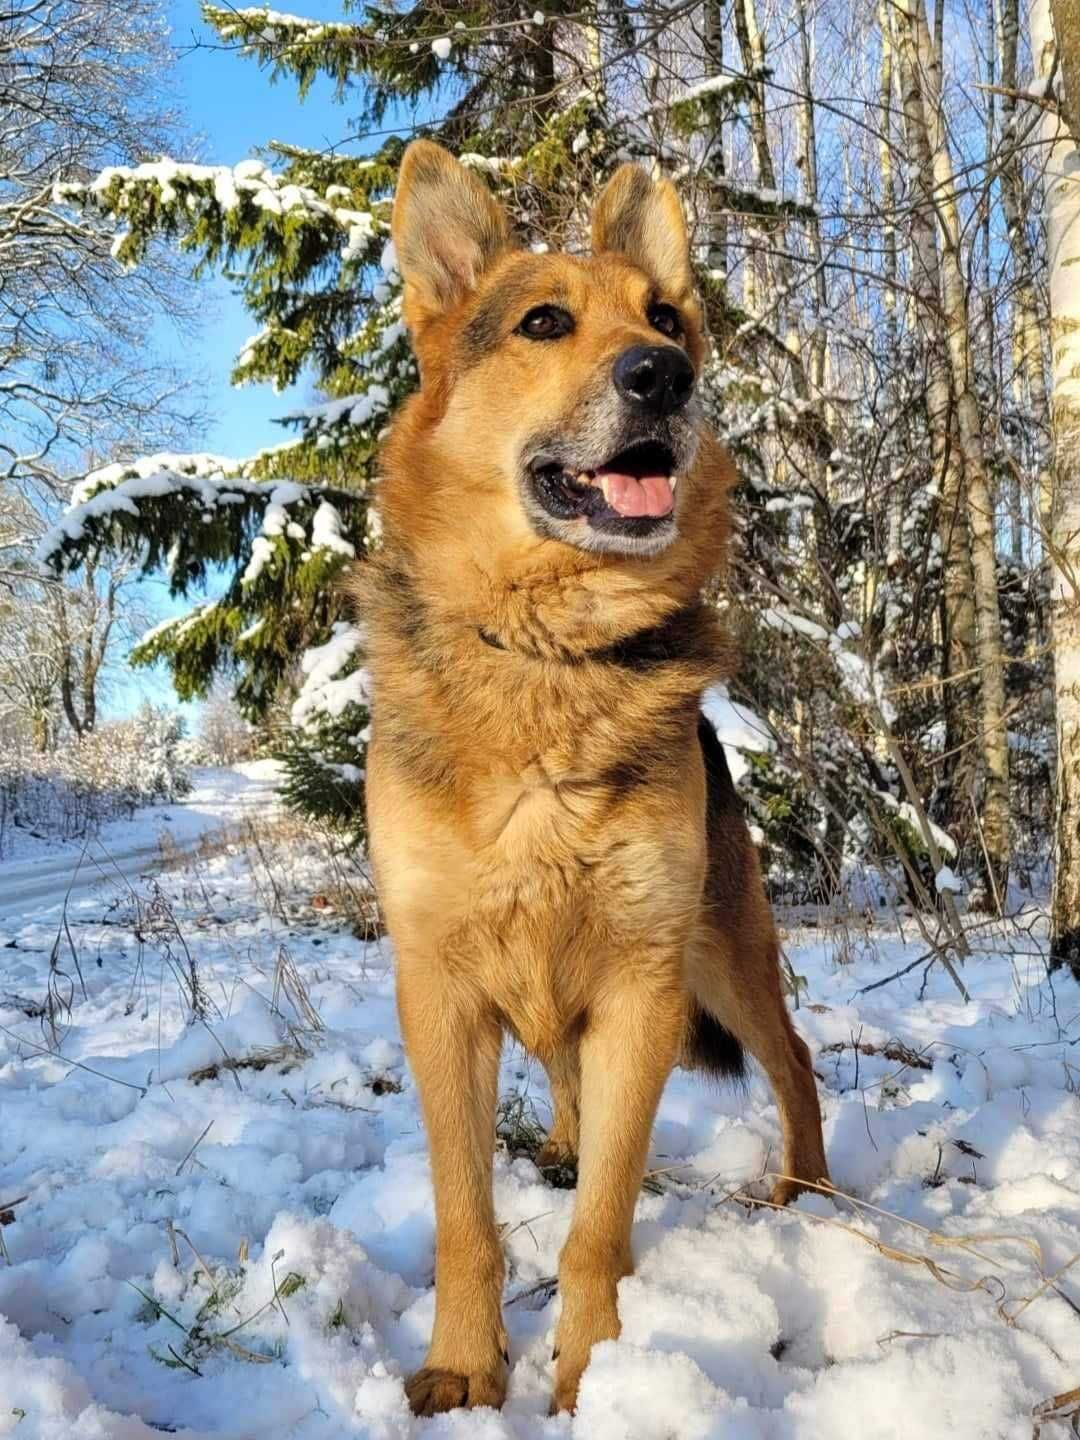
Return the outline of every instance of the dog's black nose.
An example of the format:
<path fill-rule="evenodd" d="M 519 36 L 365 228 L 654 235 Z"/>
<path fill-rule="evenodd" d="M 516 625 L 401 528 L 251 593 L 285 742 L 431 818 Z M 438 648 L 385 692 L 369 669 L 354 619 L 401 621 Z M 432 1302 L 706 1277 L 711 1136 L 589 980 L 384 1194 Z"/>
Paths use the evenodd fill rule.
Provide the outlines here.
<path fill-rule="evenodd" d="M 659 418 L 670 414 L 684 406 L 692 393 L 695 378 L 691 364 L 684 351 L 674 345 L 633 346 L 622 353 L 614 364 L 614 382 L 619 392 L 633 405 Z"/>

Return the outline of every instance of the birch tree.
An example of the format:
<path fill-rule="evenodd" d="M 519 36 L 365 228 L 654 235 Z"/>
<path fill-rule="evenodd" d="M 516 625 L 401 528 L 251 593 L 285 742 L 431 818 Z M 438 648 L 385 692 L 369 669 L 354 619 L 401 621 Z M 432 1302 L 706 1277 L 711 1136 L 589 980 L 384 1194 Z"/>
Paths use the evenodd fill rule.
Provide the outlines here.
<path fill-rule="evenodd" d="M 1043 183 L 1049 269 L 1055 486 L 1050 543 L 1057 755 L 1057 782 L 1051 953 L 1054 964 L 1067 964 L 1080 980 L 1080 129 L 1071 129 L 1078 107 L 1074 86 L 1080 84 L 1080 35 L 1076 3 L 1035 0 L 1030 15 L 1033 61 L 1048 99 L 1056 79 L 1061 103 L 1043 108 L 1042 135 L 1046 148 Z"/>

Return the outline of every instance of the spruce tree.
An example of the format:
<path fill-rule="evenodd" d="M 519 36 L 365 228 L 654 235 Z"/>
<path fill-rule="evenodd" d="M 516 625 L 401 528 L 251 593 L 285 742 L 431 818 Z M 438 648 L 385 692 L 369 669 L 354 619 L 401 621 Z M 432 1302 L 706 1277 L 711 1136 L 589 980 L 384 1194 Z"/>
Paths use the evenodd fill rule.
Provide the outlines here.
<path fill-rule="evenodd" d="M 114 255 L 126 267 L 146 262 L 152 240 L 165 235 L 193 259 L 196 276 L 214 271 L 230 276 L 259 328 L 234 362 L 233 384 L 268 383 L 280 390 L 308 376 L 326 399 L 281 416 L 293 438 L 253 456 L 155 455 L 98 470 L 78 489 L 71 510 L 45 538 L 38 558 L 52 570 L 71 570 L 102 550 L 134 558 L 146 572 L 164 572 L 173 596 L 193 599 L 190 611 L 151 630 L 132 652 L 134 664 L 165 663 L 181 699 L 205 696 L 220 672 L 233 674 L 237 699 L 248 718 L 272 727 L 289 775 L 285 794 L 303 808 L 356 831 L 362 811 L 363 752 L 368 719 L 361 642 L 342 582 L 348 565 L 379 540 L 370 504 L 378 438 L 417 375 L 399 317 L 400 293 L 388 230 L 396 173 L 407 137 L 426 132 L 449 146 L 498 190 L 525 244 L 584 245 L 591 197 L 618 158 L 656 155 L 647 117 L 617 115 L 603 83 L 610 64 L 634 59 L 652 31 L 636 32 L 627 11 L 598 7 L 592 18 L 564 0 L 529 13 L 496 1 L 468 7 L 422 2 L 402 11 L 376 8 L 331 24 L 257 7 L 240 10 L 206 4 L 202 13 L 220 38 L 306 94 L 317 74 L 331 77 L 343 101 L 360 96 L 357 131 L 384 129 L 401 105 L 439 117 L 383 138 L 365 155 L 317 152 L 279 143 L 227 167 L 162 159 L 106 169 L 90 183 L 60 183 L 54 199 L 116 221 Z M 722 96 L 687 81 L 653 109 L 678 146 L 745 96 L 745 86 L 729 80 Z M 208 582 L 221 592 L 209 600 L 196 599 Z"/>
<path fill-rule="evenodd" d="M 192 609 L 143 638 L 135 662 L 165 662 L 182 697 L 205 695 L 219 673 L 230 675 L 245 715 L 272 730 L 288 768 L 288 798 L 354 833 L 359 831 L 368 707 L 361 629 L 350 609 L 344 576 L 378 541 L 375 458 L 380 436 L 418 377 L 403 329 L 389 222 L 397 171 L 407 140 L 420 133 L 441 141 L 493 186 L 525 245 L 586 249 L 591 202 L 615 164 L 630 158 L 675 176 L 688 210 L 711 354 L 699 386 L 707 415 L 734 455 L 742 477 L 737 561 L 724 599 L 744 657 L 739 686 L 774 736 L 751 751 L 743 783 L 777 877 L 805 899 L 823 871 L 839 874 L 842 845 L 899 850 L 915 885 L 928 853 L 911 785 L 930 801 L 934 744 L 924 689 L 890 704 L 882 686 L 942 664 L 932 624 L 944 567 L 932 544 L 936 499 L 919 378 L 927 353 L 901 310 L 872 339 L 823 307 L 821 246 L 846 243 L 840 226 L 829 232 L 805 155 L 785 172 L 771 152 L 761 106 L 773 76 L 724 8 L 542 0 L 535 10 L 493 0 L 462 5 L 420 0 L 406 7 L 369 5 L 329 24 L 262 8 L 203 7 L 219 38 L 304 95 L 317 76 L 330 76 L 355 128 L 354 149 L 316 152 L 278 142 L 227 167 L 161 160 L 103 171 L 92 183 L 58 185 L 55 202 L 114 219 L 118 262 L 144 264 L 152 239 L 170 236 L 201 273 L 217 271 L 234 281 L 258 329 L 234 363 L 235 384 L 313 382 L 322 399 L 284 415 L 291 438 L 252 457 L 152 456 L 94 474 L 41 550 L 44 564 L 70 569 L 102 549 L 121 552 L 165 576 Z M 814 349 L 828 321 L 831 372 L 827 395 Z M 920 599 L 910 621 L 903 607 L 912 587 Z M 883 258 L 880 295 L 895 283 Z"/>

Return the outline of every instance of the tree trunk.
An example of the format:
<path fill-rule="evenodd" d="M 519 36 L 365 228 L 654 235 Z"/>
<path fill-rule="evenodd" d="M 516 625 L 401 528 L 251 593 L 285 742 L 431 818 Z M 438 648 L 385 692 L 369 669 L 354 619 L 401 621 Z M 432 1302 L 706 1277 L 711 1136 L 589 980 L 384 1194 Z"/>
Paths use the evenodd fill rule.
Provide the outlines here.
<path fill-rule="evenodd" d="M 1054 885 L 1051 924 L 1051 957 L 1053 966 L 1068 964 L 1080 980 L 1080 377 L 1080 140 L 1055 113 L 1046 109 L 1041 130 L 1047 149 L 1043 186 L 1049 269 L 1053 379 L 1052 418 L 1056 480 L 1051 533 L 1052 597 L 1051 618 L 1055 672 L 1057 775 Z M 1034 0 L 1030 15 L 1032 54 L 1038 74 L 1050 75 L 1055 59 L 1054 29 L 1048 0 Z M 1078 7 L 1055 2 L 1053 19 L 1058 20 L 1063 77 L 1080 77 L 1080 41 L 1072 15 L 1070 28 L 1060 22 Z M 1079 108 L 1073 91 L 1072 108 Z"/>
<path fill-rule="evenodd" d="M 1063 82 L 1059 99 L 1060 112 L 1076 144 L 1080 146 L 1080 0 L 1050 0 L 1050 20 L 1057 43 L 1059 65 Z M 1049 72 L 1049 55 L 1042 60 L 1035 55 L 1036 69 L 1043 74 Z M 1032 47 L 1034 52 L 1036 43 L 1034 12 L 1032 18 Z M 1040 68 L 1043 63 L 1047 69 Z"/>
<path fill-rule="evenodd" d="M 962 453 L 974 588 L 976 654 L 980 684 L 980 750 L 984 772 L 980 846 L 984 861 L 988 904 L 1004 905 L 1010 856 L 1009 756 L 1006 726 L 1003 652 L 996 569 L 995 513 L 983 448 L 981 419 L 975 394 L 966 281 L 963 269 L 955 184 L 936 82 L 936 66 L 922 0 L 914 0 L 898 18 L 901 45 L 906 57 L 905 111 L 910 107 L 917 131 L 927 135 L 932 164 L 933 188 L 925 197 L 932 204 L 939 247 L 942 311 L 955 407 L 957 433 Z"/>
<path fill-rule="evenodd" d="M 1002 132 L 1007 147 L 1000 163 L 1002 205 L 1013 262 L 1016 292 L 1013 301 L 1013 362 L 1021 397 L 1026 389 L 1027 403 L 1039 434 L 1038 454 L 1037 505 L 1043 545 L 1049 535 L 1051 520 L 1051 476 L 1048 458 L 1050 430 L 1048 388 L 1034 274 L 1034 264 L 1026 226 L 1026 211 L 1016 99 L 1013 93 L 1017 88 L 1017 50 L 1019 27 L 1019 0 L 1002 0 L 1001 35 Z"/>
<path fill-rule="evenodd" d="M 805 200 L 813 210 L 813 215 L 806 221 L 808 248 L 813 267 L 813 302 L 814 328 L 810 348 L 809 377 L 815 393 L 814 398 L 819 404 L 825 384 L 827 353 L 827 336 L 825 322 L 828 311 L 828 300 L 820 222 L 817 211 L 819 197 L 816 130 L 812 72 L 812 58 L 807 11 L 808 0 L 797 0 L 797 21 L 800 39 L 800 83 L 802 92 L 799 102 L 799 158 Z"/>
<path fill-rule="evenodd" d="M 913 49 L 901 46 L 898 54 L 908 159 L 917 172 L 920 202 L 911 208 L 909 224 L 912 281 L 927 352 L 926 400 L 933 478 L 938 488 L 937 525 L 944 567 L 942 593 L 942 693 L 945 728 L 944 753 L 933 814 L 959 841 L 969 827 L 965 798 L 972 788 L 976 727 L 974 719 L 975 623 L 974 586 L 961 450 L 956 440 L 954 398 L 943 332 L 940 271 L 933 216 L 927 200 L 933 189 L 932 158 Z"/>
<path fill-rule="evenodd" d="M 887 474 L 894 476 L 899 445 L 895 434 L 898 412 L 895 375 L 899 343 L 898 302 L 899 274 L 896 223 L 896 188 L 893 160 L 894 133 L 893 124 L 894 72 L 894 50 L 888 0 L 879 0 L 878 15 L 881 50 L 879 82 L 879 166 L 881 190 L 883 270 L 884 339 L 883 354 L 888 370 L 885 410 L 889 421 L 883 458 Z M 901 555 L 903 508 L 901 486 L 891 483 L 888 491 L 886 567 L 890 568 L 899 563 Z"/>
<path fill-rule="evenodd" d="M 726 288 L 728 271 L 728 223 L 723 188 L 726 181 L 726 164 L 723 122 L 718 116 L 716 133 L 709 137 L 709 150 L 708 173 L 713 184 L 710 190 L 707 241 L 707 262 L 709 270 L 722 273 Z M 706 0 L 705 31 L 706 71 L 709 76 L 716 77 L 724 74 L 723 0 Z"/>
<path fill-rule="evenodd" d="M 760 189 L 775 192 L 776 180 L 768 133 L 766 105 L 765 42 L 758 22 L 755 0 L 733 0 L 733 16 L 742 65 L 745 73 L 754 77 L 748 104 L 750 133 L 755 159 L 756 178 Z M 783 274 L 784 262 L 778 259 L 773 265 L 768 254 L 749 247 L 744 266 L 744 306 L 754 316 L 763 313 L 771 291 L 774 295 L 781 283 L 772 272 Z M 766 240 L 765 250 L 784 251 L 784 226 L 782 220 L 755 219 L 748 223 L 748 229 L 757 228 Z M 782 329 L 783 315 L 776 328 Z"/>

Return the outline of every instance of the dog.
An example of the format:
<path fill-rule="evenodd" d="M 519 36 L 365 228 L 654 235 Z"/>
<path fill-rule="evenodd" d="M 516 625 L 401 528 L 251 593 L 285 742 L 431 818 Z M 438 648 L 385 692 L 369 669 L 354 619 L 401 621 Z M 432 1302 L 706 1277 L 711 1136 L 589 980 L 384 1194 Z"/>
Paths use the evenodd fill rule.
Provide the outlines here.
<path fill-rule="evenodd" d="M 734 467 L 705 424 L 696 390 L 706 351 L 685 223 L 674 187 L 629 164 L 617 170 L 597 200 L 590 257 L 517 249 L 504 212 L 480 180 L 437 145 L 417 140 L 403 156 L 391 228 L 421 385 L 397 415 L 381 454 L 378 500 L 383 545 L 355 576 L 375 697 L 366 782 L 369 854 L 396 958 L 400 1022 L 429 1137 L 436 1210 L 436 1312 L 428 1356 L 405 1388 L 416 1415 L 504 1402 L 509 1359 L 501 1309 L 504 1263 L 493 1210 L 492 1173 L 499 1051 L 508 1032 L 546 1065 L 555 1115 L 539 1164 L 578 1157 L 574 1218 L 560 1258 L 554 1409 L 573 1409 L 593 1344 L 619 1335 L 617 1284 L 632 1271 L 630 1232 L 658 1099 L 677 1061 L 738 1076 L 746 1050 L 764 1066 L 777 1098 L 784 1139 L 783 1173 L 771 1195 L 777 1203 L 828 1177 L 810 1052 L 794 1031 L 782 996 L 776 935 L 755 852 L 720 744 L 699 712 L 703 689 L 732 670 L 719 613 L 701 595 L 724 565 Z"/>

